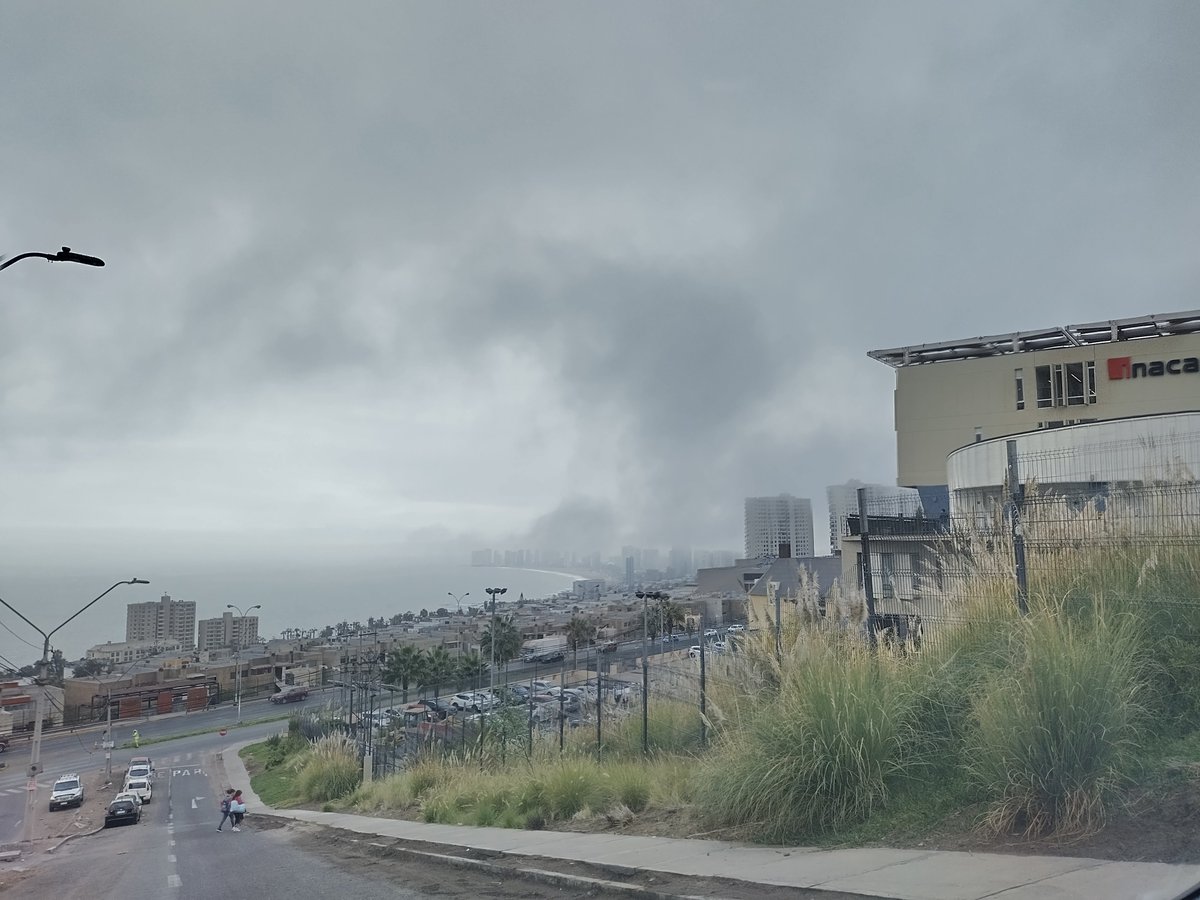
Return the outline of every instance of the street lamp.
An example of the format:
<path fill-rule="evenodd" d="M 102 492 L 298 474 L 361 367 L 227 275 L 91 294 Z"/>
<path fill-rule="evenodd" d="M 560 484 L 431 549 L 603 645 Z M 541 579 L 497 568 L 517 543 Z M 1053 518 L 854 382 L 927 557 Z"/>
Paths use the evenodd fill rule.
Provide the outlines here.
<path fill-rule="evenodd" d="M 260 603 L 252 606 L 243 612 L 240 607 L 233 604 L 227 604 L 227 608 L 238 612 L 240 621 L 238 627 L 235 631 L 235 642 L 234 655 L 236 667 L 235 674 L 235 691 L 237 707 L 237 715 L 236 724 L 240 725 L 242 721 L 241 674 L 240 656 L 241 642 L 238 638 L 244 636 L 246 614 L 251 611 L 262 608 Z"/>
<path fill-rule="evenodd" d="M 102 267 L 106 264 L 100 258 L 72 252 L 69 247 L 64 247 L 56 253 L 51 254 L 36 252 L 23 253 L 0 263 L 0 271 L 23 259 L 30 258 L 42 258 L 52 262 L 61 261 L 72 262 L 97 267 Z"/>
<path fill-rule="evenodd" d="M 491 711 L 495 695 L 494 689 L 496 660 L 496 606 L 498 597 L 504 595 L 507 591 L 507 587 L 490 587 L 485 589 L 491 600 L 492 611 L 491 616 L 490 646 L 491 656 L 491 663 L 489 673 L 489 697 L 487 701 L 488 712 Z M 486 713 L 485 718 L 481 720 L 481 733 L 486 720 Z M 480 748 L 481 764 L 483 745 L 481 740 Z"/>
<path fill-rule="evenodd" d="M 26 841 L 32 845 L 37 801 L 36 793 L 37 779 L 41 772 L 40 760 L 45 698 L 45 668 L 49 661 L 51 637 L 57 632 L 117 587 L 124 584 L 150 584 L 147 580 L 135 578 L 128 580 L 116 582 L 49 632 L 44 631 L 33 623 L 24 615 L 1 598 L 2 604 L 43 637 L 43 652 L 35 680 L 39 688 L 35 696 L 35 720 L 28 774 L 30 782 L 27 788 L 27 798 L 25 820 Z"/>
<path fill-rule="evenodd" d="M 642 698 L 642 716 L 643 732 L 642 741 L 644 754 L 649 754 L 648 729 L 648 664 L 647 643 L 648 621 L 648 600 L 661 601 L 667 599 L 669 595 L 663 592 L 655 591 L 651 592 L 637 591 L 634 595 L 643 601 L 642 667 L 643 673 Z"/>
<path fill-rule="evenodd" d="M 461 595 L 456 595 L 451 592 L 447 592 L 447 595 L 455 599 L 458 612 L 461 613 L 461 601 L 470 595 L 469 591 Z"/>

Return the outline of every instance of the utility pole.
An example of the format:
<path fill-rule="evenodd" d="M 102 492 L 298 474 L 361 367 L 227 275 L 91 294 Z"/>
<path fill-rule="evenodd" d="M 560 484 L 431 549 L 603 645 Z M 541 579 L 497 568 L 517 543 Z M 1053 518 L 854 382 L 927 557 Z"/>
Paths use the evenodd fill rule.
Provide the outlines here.
<path fill-rule="evenodd" d="M 34 732 L 31 742 L 31 751 L 26 794 L 25 829 L 25 841 L 32 845 L 34 840 L 34 828 L 37 804 L 37 782 L 42 770 L 40 759 L 44 716 L 45 716 L 46 668 L 50 659 L 50 640 L 53 635 L 121 584 L 150 584 L 145 580 L 136 578 L 115 583 L 52 630 L 45 632 L 1 598 L 0 602 L 43 637 L 43 650 L 36 679 Z"/>
<path fill-rule="evenodd" d="M 648 604 L 649 600 L 663 601 L 669 596 L 662 591 L 648 592 L 638 591 L 634 595 L 643 601 L 642 667 L 642 717 L 643 733 L 642 737 L 643 753 L 648 755 L 649 751 L 648 722 L 648 706 L 649 684 L 647 641 L 648 625 Z"/>
<path fill-rule="evenodd" d="M 497 610 L 496 606 L 498 598 L 507 592 L 507 587 L 489 587 L 484 590 L 490 595 L 492 605 L 490 639 L 491 662 L 489 672 L 489 695 L 484 704 L 486 708 L 481 711 L 480 728 L 480 765 L 483 766 L 484 735 L 486 728 L 487 717 L 491 714 L 495 700 L 495 686 Z"/>
<path fill-rule="evenodd" d="M 106 724 L 105 739 L 106 783 L 112 784 L 112 751 L 114 744 L 112 732 L 112 707 L 111 686 L 106 696 Z"/>
<path fill-rule="evenodd" d="M 240 661 L 240 652 L 241 646 L 244 642 L 247 613 L 262 608 L 260 604 L 255 604 L 243 612 L 239 607 L 233 604 L 227 604 L 227 609 L 238 611 L 239 619 L 237 626 L 234 630 L 234 641 L 235 649 L 234 656 L 237 667 L 235 673 L 235 688 L 237 707 L 237 724 L 242 725 L 242 696 L 241 687 L 242 667 Z"/>
<path fill-rule="evenodd" d="M 701 717 L 700 721 L 701 747 L 705 747 L 707 743 L 706 714 L 706 665 L 705 642 L 702 638 L 700 645 L 700 711 Z M 704 631 L 704 617 L 701 613 L 700 620 L 700 627 L 702 636 Z"/>

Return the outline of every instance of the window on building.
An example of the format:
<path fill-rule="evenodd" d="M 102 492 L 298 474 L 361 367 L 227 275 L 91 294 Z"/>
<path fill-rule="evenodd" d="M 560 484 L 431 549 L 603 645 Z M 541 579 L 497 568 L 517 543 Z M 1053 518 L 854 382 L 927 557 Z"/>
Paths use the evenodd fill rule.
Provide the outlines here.
<path fill-rule="evenodd" d="M 1044 408 L 1092 404 L 1096 403 L 1096 390 L 1095 365 L 1093 361 L 1087 362 L 1055 364 L 1036 367 L 1035 374 L 1038 408 Z"/>
<path fill-rule="evenodd" d="M 1067 405 L 1082 405 L 1086 402 L 1085 389 L 1084 367 L 1083 363 L 1069 363 L 1065 365 L 1066 381 L 1066 399 Z"/>
<path fill-rule="evenodd" d="M 1051 380 L 1051 366 L 1036 366 L 1035 373 L 1037 396 L 1037 404 L 1038 408 L 1047 408 L 1053 406 L 1053 394 Z"/>
<path fill-rule="evenodd" d="M 1065 406 L 1066 384 L 1065 368 L 1063 364 L 1052 364 L 1051 368 L 1053 399 L 1053 406 Z"/>
<path fill-rule="evenodd" d="M 1025 404 L 1023 380 L 1023 369 L 1017 368 L 1014 373 L 1015 377 L 1016 410 L 1021 410 L 1025 409 Z"/>

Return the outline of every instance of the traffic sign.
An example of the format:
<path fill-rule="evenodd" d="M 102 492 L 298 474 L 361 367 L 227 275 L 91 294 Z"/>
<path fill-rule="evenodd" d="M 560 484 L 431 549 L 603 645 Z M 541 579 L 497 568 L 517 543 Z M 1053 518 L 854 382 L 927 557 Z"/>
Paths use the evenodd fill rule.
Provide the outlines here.
<path fill-rule="evenodd" d="M 38 788 L 37 782 L 35 778 L 30 778 L 27 784 L 27 791 L 32 792 L 36 792 Z"/>

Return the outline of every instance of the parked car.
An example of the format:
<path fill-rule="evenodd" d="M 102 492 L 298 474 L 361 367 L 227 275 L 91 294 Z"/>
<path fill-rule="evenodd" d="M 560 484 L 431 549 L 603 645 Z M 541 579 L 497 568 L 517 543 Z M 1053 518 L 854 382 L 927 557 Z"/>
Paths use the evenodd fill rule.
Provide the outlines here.
<path fill-rule="evenodd" d="M 3 752 L 7 750 L 9 745 L 9 740 L 5 737 L 0 737 L 0 752 Z"/>
<path fill-rule="evenodd" d="M 474 709 L 481 712 L 491 710 L 501 705 L 501 698 L 487 691 L 475 692 L 475 700 Z"/>
<path fill-rule="evenodd" d="M 308 697 L 309 693 L 308 689 L 304 687 L 292 687 L 281 691 L 273 695 L 269 698 L 270 702 L 278 704 L 302 701 Z"/>
<path fill-rule="evenodd" d="M 694 645 L 689 648 L 688 653 L 689 657 L 694 659 L 700 657 L 702 649 L 700 645 Z"/>
<path fill-rule="evenodd" d="M 132 792 L 120 792 L 112 799 L 117 800 L 131 800 L 139 807 L 143 806 L 141 796 Z"/>
<path fill-rule="evenodd" d="M 718 635 L 718 631 L 715 629 L 706 629 L 704 633 L 704 638 L 716 638 Z"/>
<path fill-rule="evenodd" d="M 728 645 L 725 641 L 717 641 L 712 643 L 712 651 L 719 654 L 727 651 Z"/>
<path fill-rule="evenodd" d="M 613 640 L 609 640 L 600 644 L 598 648 L 600 653 L 610 653 L 615 652 L 618 648 L 618 643 Z"/>
<path fill-rule="evenodd" d="M 471 692 L 464 692 L 453 695 L 449 702 L 451 707 L 457 711 L 464 711 L 474 709 L 475 703 L 475 695 Z"/>
<path fill-rule="evenodd" d="M 123 797 L 118 797 L 109 804 L 105 812 L 104 823 L 105 828 L 117 825 L 128 824 L 135 824 L 140 821 L 141 805 L 133 800 Z"/>
<path fill-rule="evenodd" d="M 131 758 L 129 765 L 130 767 L 139 766 L 144 766 L 148 768 L 153 775 L 155 771 L 154 766 L 150 757 L 146 756 L 136 756 Z"/>
<path fill-rule="evenodd" d="M 152 798 L 152 786 L 151 781 L 147 778 L 131 778 L 126 780 L 122 793 L 136 793 L 141 799 L 143 804 L 151 802 Z"/>
<path fill-rule="evenodd" d="M 745 630 L 745 626 L 741 624 L 735 624 L 728 626 L 727 631 L 729 633 L 743 633 Z"/>
<path fill-rule="evenodd" d="M 441 698 L 427 698 L 422 702 L 431 713 L 438 719 L 444 719 L 450 714 L 453 708 L 449 702 Z"/>
<path fill-rule="evenodd" d="M 85 792 L 83 783 L 78 774 L 68 774 L 59 777 L 53 785 L 49 801 L 49 811 L 73 806 L 77 808 L 82 806 L 84 799 Z"/>
<path fill-rule="evenodd" d="M 152 779 L 153 775 L 152 768 L 148 765 L 143 764 L 133 765 L 131 764 L 128 768 L 125 775 L 125 781 L 132 779 L 144 779 L 148 780 Z"/>

